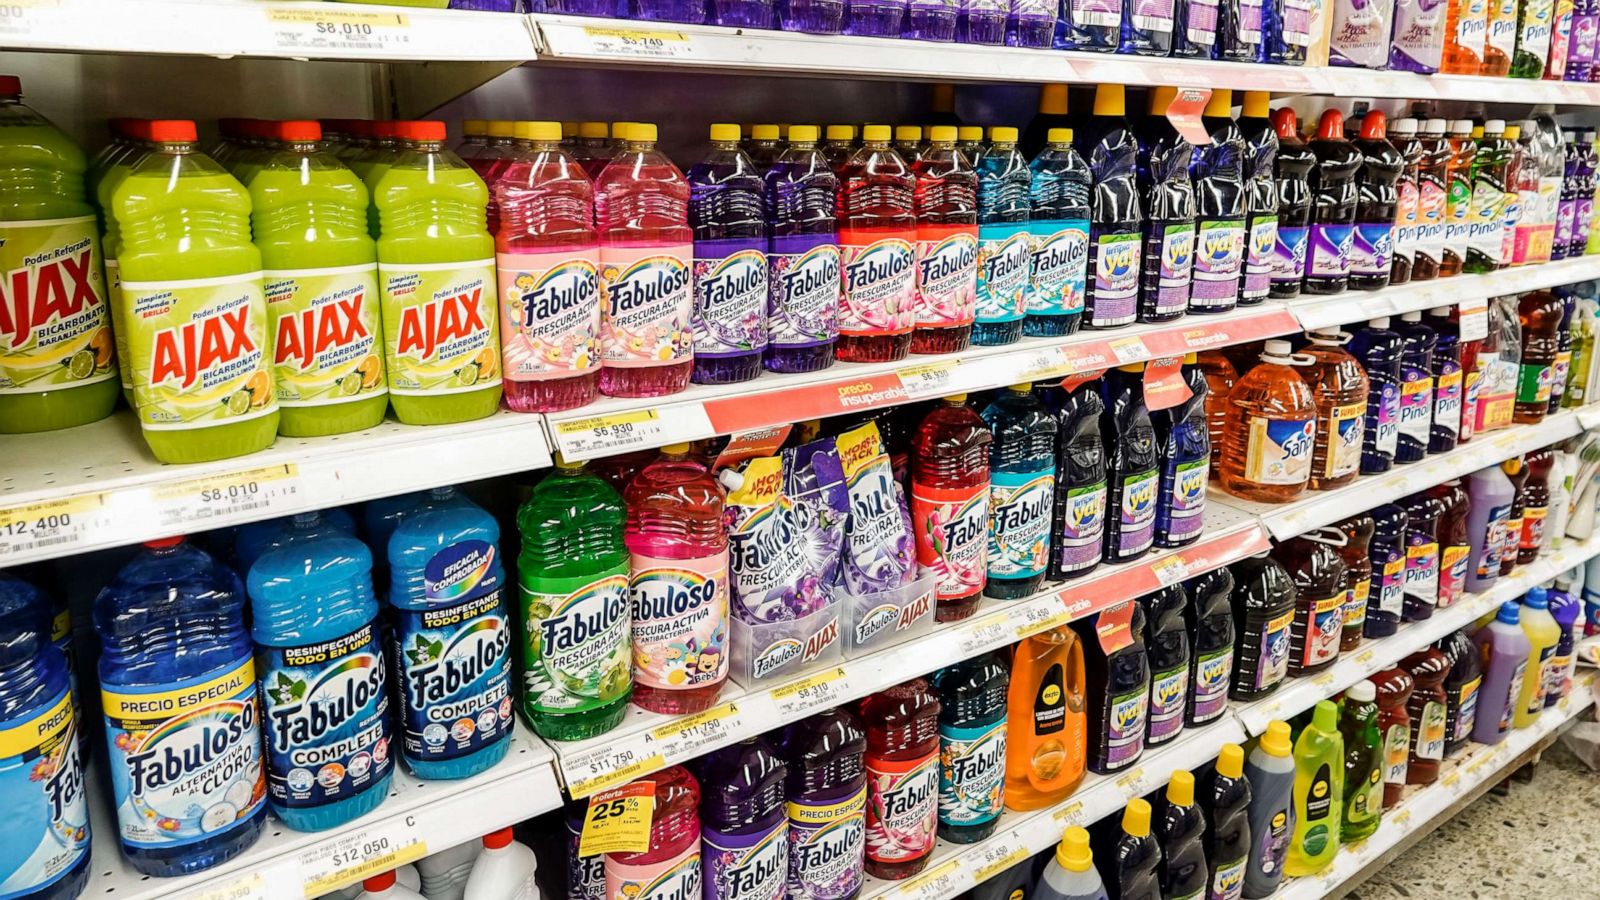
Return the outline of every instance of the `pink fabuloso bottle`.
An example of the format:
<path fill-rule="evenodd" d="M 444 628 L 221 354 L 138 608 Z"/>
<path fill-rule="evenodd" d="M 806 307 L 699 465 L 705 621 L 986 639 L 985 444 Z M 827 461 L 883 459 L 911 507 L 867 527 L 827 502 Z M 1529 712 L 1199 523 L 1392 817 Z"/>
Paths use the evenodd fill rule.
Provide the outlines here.
<path fill-rule="evenodd" d="M 602 297 L 602 344 L 600 392 L 616 397 L 652 397 L 681 392 L 688 385 L 693 353 L 692 231 L 688 224 L 689 185 L 684 175 L 656 146 L 657 127 L 649 123 L 621 123 L 623 146 L 602 171 L 596 184 L 595 219 L 600 238 L 599 256 Z"/>
<path fill-rule="evenodd" d="M 699 814 L 700 788 L 694 776 L 681 766 L 674 766 L 650 776 L 648 781 L 654 784 L 654 804 L 650 830 L 649 848 L 643 852 L 607 854 L 604 861 L 605 895 L 611 898 L 636 898 L 640 900 L 667 898 L 695 900 L 703 895 Z"/>
<path fill-rule="evenodd" d="M 870 124 L 863 129 L 863 144 L 839 167 L 838 230 L 842 264 L 842 286 L 839 319 L 840 336 L 835 348 L 839 360 L 858 362 L 883 362 L 904 359 L 910 347 L 916 295 L 914 189 L 915 179 L 907 162 L 890 146 L 890 127 Z"/>
<path fill-rule="evenodd" d="M 518 122 L 519 137 L 528 142 L 528 149 L 505 168 L 493 189 L 500 209 L 500 231 L 495 235 L 502 336 L 504 395 L 507 407 L 518 412 L 551 412 L 579 407 L 596 399 L 600 358 L 600 310 L 597 237 L 593 224 L 593 185 L 577 163 L 560 146 L 561 128 L 558 122 Z"/>
<path fill-rule="evenodd" d="M 625 496 L 628 515 L 624 540 L 631 555 L 630 593 L 633 607 L 634 703 L 647 710 L 670 714 L 689 714 L 703 711 L 714 704 L 729 672 L 728 542 L 724 522 L 724 491 L 705 466 L 689 458 L 689 444 L 664 446 L 661 456 L 641 470 L 628 485 Z"/>

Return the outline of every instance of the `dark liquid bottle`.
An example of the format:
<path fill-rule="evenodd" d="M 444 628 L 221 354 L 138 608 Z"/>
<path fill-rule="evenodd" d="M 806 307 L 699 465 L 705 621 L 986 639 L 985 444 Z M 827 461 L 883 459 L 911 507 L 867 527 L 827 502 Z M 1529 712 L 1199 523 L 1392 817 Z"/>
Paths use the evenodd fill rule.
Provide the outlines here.
<path fill-rule="evenodd" d="M 1551 499 L 1549 478 L 1555 460 L 1552 449 L 1543 448 L 1526 454 L 1525 465 L 1528 474 L 1522 490 L 1522 527 L 1520 535 L 1514 535 L 1517 545 L 1516 560 L 1519 565 L 1531 564 L 1538 556 L 1544 544 Z"/>
<path fill-rule="evenodd" d="M 1185 619 L 1190 638 L 1190 672 L 1186 723 L 1191 726 L 1198 726 L 1215 720 L 1225 712 L 1229 686 L 1232 677 L 1236 634 L 1230 600 L 1234 584 L 1232 573 L 1228 568 L 1218 568 L 1184 582 L 1183 588 L 1187 599 Z"/>
<path fill-rule="evenodd" d="M 1057 474 L 1052 525 L 1052 551 L 1048 572 L 1050 579 L 1061 580 L 1081 576 L 1097 566 L 1103 557 L 1107 514 L 1107 475 L 1105 449 L 1101 434 L 1101 418 L 1105 407 L 1095 382 L 1086 382 L 1069 391 L 1058 387 L 1045 390 L 1044 400 L 1057 416 L 1056 454 Z"/>
<path fill-rule="evenodd" d="M 1317 159 L 1310 181 L 1313 203 L 1303 292 L 1324 295 L 1341 293 L 1348 287 L 1356 217 L 1358 193 L 1354 178 L 1362 160 L 1361 155 L 1343 135 L 1343 115 L 1335 108 L 1322 113 L 1316 137 L 1308 144 Z"/>
<path fill-rule="evenodd" d="M 1195 195 L 1188 168 L 1195 149 L 1168 122 L 1164 114 L 1175 93 L 1175 88 L 1154 88 L 1150 97 L 1150 112 L 1141 131 L 1138 165 L 1140 191 L 1147 213 L 1142 266 L 1139 319 L 1145 322 L 1164 322 L 1182 317 L 1189 308 L 1195 249 Z"/>
<path fill-rule="evenodd" d="M 1406 511 L 1407 522 L 1405 587 L 1403 593 L 1402 620 L 1408 622 L 1430 619 L 1437 604 L 1440 557 L 1440 544 L 1438 536 L 1444 505 L 1440 500 L 1428 494 L 1417 494 L 1403 499 L 1400 504 Z"/>
<path fill-rule="evenodd" d="M 1244 141 L 1242 176 L 1247 199 L 1248 220 L 1246 225 L 1244 270 L 1238 302 L 1242 306 L 1263 303 L 1269 295 L 1280 222 L 1279 192 L 1273 171 L 1279 150 L 1279 138 L 1268 116 L 1269 93 L 1264 91 L 1245 91 L 1238 126 Z"/>
<path fill-rule="evenodd" d="M 1429 489 L 1425 495 L 1440 502 L 1442 511 L 1436 532 L 1439 548 L 1439 559 L 1437 609 L 1445 609 L 1460 600 L 1465 592 L 1470 554 L 1468 519 L 1470 511 L 1470 500 L 1459 480 L 1453 480 Z"/>
<path fill-rule="evenodd" d="M 1432 328 L 1421 323 L 1421 312 L 1406 312 L 1396 330 L 1402 340 L 1399 422 L 1394 459 L 1396 463 L 1418 462 L 1426 456 L 1431 438 L 1431 425 L 1434 403 L 1434 355 L 1438 337 Z"/>
<path fill-rule="evenodd" d="M 1173 772 L 1162 801 L 1156 827 L 1161 854 L 1161 864 L 1158 869 L 1160 896 L 1166 898 L 1203 897 L 1210 879 L 1204 847 L 1205 818 L 1195 801 L 1196 779 L 1189 771 L 1178 770 Z"/>
<path fill-rule="evenodd" d="M 1364 636 L 1364 627 L 1373 581 L 1373 566 L 1370 554 L 1370 544 L 1375 524 L 1370 514 L 1362 513 L 1337 523 L 1334 527 L 1344 535 L 1345 545 L 1336 549 L 1346 568 L 1345 593 L 1340 649 L 1342 653 L 1350 652 L 1359 646 Z"/>
<path fill-rule="evenodd" d="M 1461 357 L 1462 346 L 1459 337 L 1459 327 L 1450 320 L 1448 308 L 1439 308 L 1429 312 L 1428 320 L 1437 337 L 1433 358 L 1434 405 L 1430 424 L 1428 453 L 1440 453 L 1455 449 L 1460 434 L 1464 392 L 1464 375 Z"/>
<path fill-rule="evenodd" d="M 1560 347 L 1559 333 L 1564 311 L 1564 304 L 1553 292 L 1541 290 L 1523 294 L 1517 306 L 1522 338 L 1521 359 L 1512 420 L 1519 424 L 1540 423 L 1548 412 L 1554 369 Z"/>
<path fill-rule="evenodd" d="M 1251 850 L 1252 840 L 1248 812 L 1251 799 L 1251 787 L 1243 772 L 1244 756 L 1243 748 L 1236 744 L 1224 744 L 1214 765 L 1202 777 L 1202 807 L 1206 820 L 1203 844 L 1211 881 L 1208 897 L 1212 900 L 1238 897 Z"/>
<path fill-rule="evenodd" d="M 1406 707 L 1415 686 L 1412 676 L 1401 667 L 1394 667 L 1378 673 L 1371 678 L 1376 690 L 1376 701 L 1379 707 L 1378 726 L 1382 743 L 1384 793 L 1383 808 L 1390 809 L 1400 800 L 1406 783 L 1411 736 L 1413 723 Z"/>
<path fill-rule="evenodd" d="M 1388 274 L 1389 284 L 1404 284 L 1412 280 L 1415 256 L 1419 242 L 1421 215 L 1419 203 L 1419 170 L 1424 151 L 1423 146 L 1417 135 L 1417 120 L 1410 118 L 1402 118 L 1389 123 L 1387 138 L 1397 151 L 1402 162 L 1394 187 L 1396 200 L 1392 239 L 1392 256 Z"/>
<path fill-rule="evenodd" d="M 1229 567 L 1236 585 L 1231 597 L 1237 635 L 1233 681 L 1230 696 L 1245 702 L 1265 696 L 1275 691 L 1286 675 L 1291 643 L 1290 631 L 1295 611 L 1295 587 L 1289 575 L 1277 561 L 1264 554 L 1245 559 Z"/>
<path fill-rule="evenodd" d="M 1009 673 L 1005 652 L 984 654 L 940 670 L 931 677 L 931 687 L 939 694 L 940 780 L 938 823 L 938 837 L 953 843 L 970 844 L 987 838 L 995 830 L 1003 809 L 1007 704 Z"/>
<path fill-rule="evenodd" d="M 1151 676 L 1146 745 L 1153 747 L 1170 742 L 1180 734 L 1185 724 L 1191 661 L 1191 647 L 1184 621 L 1184 611 L 1187 599 L 1181 586 L 1175 584 L 1164 587 L 1139 599 L 1144 608 L 1144 639 Z"/>
<path fill-rule="evenodd" d="M 1104 849 L 1096 852 L 1096 857 L 1110 862 L 1111 869 L 1104 881 L 1110 900 L 1158 900 L 1162 897 L 1159 874 L 1161 851 L 1151 831 L 1152 809 L 1147 801 L 1136 798 L 1129 801 L 1122 816 L 1120 827 L 1114 825 L 1103 832 L 1110 839 Z"/>
<path fill-rule="evenodd" d="M 1431 280 L 1440 276 L 1448 213 L 1449 167 L 1452 155 L 1449 141 L 1445 137 L 1446 121 L 1436 118 L 1424 122 L 1416 153 L 1418 196 L 1418 236 L 1413 258 L 1411 277 L 1413 281 Z M 1410 159 L 1414 151 L 1408 147 L 1402 151 Z"/>
<path fill-rule="evenodd" d="M 1571 324 L 1576 311 L 1579 294 L 1577 285 L 1569 285 L 1556 288 L 1556 294 L 1562 305 L 1562 314 L 1557 329 L 1557 354 L 1551 371 L 1550 392 L 1547 413 L 1553 413 L 1562 407 L 1567 380 L 1572 368 L 1573 352 Z"/>
<path fill-rule="evenodd" d="M 1372 583 L 1363 634 L 1369 638 L 1385 637 L 1395 633 L 1402 616 L 1406 568 L 1407 515 L 1405 509 L 1395 504 L 1384 504 L 1370 510 L 1374 525 L 1369 551 L 1372 570 Z"/>
<path fill-rule="evenodd" d="M 1401 660 L 1400 666 L 1412 676 L 1416 686 L 1407 702 L 1407 712 L 1412 721 L 1406 784 L 1433 784 L 1437 780 L 1447 741 L 1447 698 L 1443 683 L 1450 669 L 1449 660 L 1444 654 L 1430 647 Z"/>
<path fill-rule="evenodd" d="M 1155 431 L 1143 399 L 1143 365 L 1118 367 L 1101 378 L 1104 406 L 1100 428 L 1104 443 L 1108 489 L 1105 540 L 1103 559 L 1107 562 L 1123 562 L 1139 557 L 1152 546 L 1160 463 Z"/>
<path fill-rule="evenodd" d="M 1232 92 L 1227 89 L 1214 89 L 1205 110 L 1203 122 L 1211 137 L 1211 143 L 1196 148 L 1190 167 L 1190 176 L 1194 183 L 1197 207 L 1194 273 L 1189 308 L 1192 313 L 1215 313 L 1228 311 L 1236 307 L 1243 269 L 1248 200 L 1243 181 L 1244 138 L 1231 116 Z"/>
<path fill-rule="evenodd" d="M 1470 741 L 1470 734 L 1475 723 L 1479 689 L 1482 683 L 1482 661 L 1480 652 L 1464 630 L 1458 630 L 1441 639 L 1434 646 L 1448 658 L 1450 669 L 1443 682 L 1446 698 L 1446 724 L 1445 755 L 1449 757 L 1460 753 Z"/>
<path fill-rule="evenodd" d="M 1156 430 L 1161 471 L 1158 491 L 1154 541 L 1156 546 L 1167 548 L 1189 545 L 1200 538 L 1204 522 L 1205 501 L 1211 451 L 1206 410 L 1208 386 L 1194 353 L 1185 357 L 1183 375 L 1192 395 L 1177 406 L 1154 412 L 1151 417 Z"/>
<path fill-rule="evenodd" d="M 1089 262 L 1083 325 L 1088 328 L 1113 328 L 1133 323 L 1137 317 L 1142 249 L 1142 213 L 1137 182 L 1137 143 L 1125 120 L 1124 86 L 1104 84 L 1098 86 L 1086 154 L 1092 180 Z"/>
<path fill-rule="evenodd" d="M 1288 673 L 1293 676 L 1313 674 L 1332 664 L 1339 654 L 1347 570 L 1343 562 L 1330 543 L 1344 540 L 1341 533 L 1321 529 L 1322 533 L 1298 536 L 1280 544 L 1272 553 L 1290 575 L 1296 592 L 1295 614 L 1291 628 L 1291 643 Z"/>
<path fill-rule="evenodd" d="M 1088 769 L 1099 774 L 1107 774 L 1131 767 L 1142 754 L 1146 731 L 1150 674 L 1146 651 L 1143 641 L 1143 610 L 1137 601 L 1129 601 L 1102 611 L 1093 617 L 1072 623 L 1084 645 L 1087 685 Z"/>
<path fill-rule="evenodd" d="M 1273 256 L 1269 296 L 1278 300 L 1299 297 L 1306 271 L 1313 200 L 1309 179 L 1318 158 L 1299 135 L 1297 118 L 1292 108 L 1285 106 L 1273 112 L 1272 121 L 1278 140 L 1278 148 L 1274 166 L 1278 205 L 1277 233 Z"/>
<path fill-rule="evenodd" d="M 1509 576 L 1517 567 L 1526 510 L 1526 487 L 1529 477 L 1529 468 L 1523 459 L 1514 458 L 1503 463 L 1502 468 L 1513 487 L 1513 498 L 1506 523 L 1505 536 L 1501 548 L 1500 577 Z"/>
<path fill-rule="evenodd" d="M 1405 168 L 1405 159 L 1386 136 L 1386 118 L 1381 110 L 1370 110 L 1362 121 L 1359 139 L 1354 143 L 1362 161 L 1357 175 L 1358 193 L 1357 212 L 1351 252 L 1349 287 L 1361 290 L 1381 289 L 1389 284 L 1391 264 L 1395 257 L 1393 235 L 1398 196 L 1395 184 Z M 1406 267 L 1409 276 L 1409 257 Z"/>
<path fill-rule="evenodd" d="M 1361 474 L 1375 474 L 1388 471 L 1393 465 L 1398 438 L 1401 389 L 1401 358 L 1403 350 L 1403 338 L 1389 327 L 1389 318 L 1379 318 L 1371 321 L 1367 326 L 1356 331 L 1346 350 L 1360 362 L 1368 377 L 1369 391 L 1362 438 Z"/>

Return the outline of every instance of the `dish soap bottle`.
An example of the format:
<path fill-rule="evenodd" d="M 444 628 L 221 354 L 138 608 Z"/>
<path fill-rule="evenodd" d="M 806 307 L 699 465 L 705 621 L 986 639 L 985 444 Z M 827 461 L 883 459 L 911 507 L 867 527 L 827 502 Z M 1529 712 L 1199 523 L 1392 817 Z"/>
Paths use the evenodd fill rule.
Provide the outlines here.
<path fill-rule="evenodd" d="M 1056 804 L 1070 794 L 1084 778 L 1086 762 L 1085 667 L 1083 643 L 1072 628 L 1061 626 L 1026 638 L 1015 645 L 1007 696 L 1006 754 L 1004 795 L 1007 808 L 1027 812 Z"/>
<path fill-rule="evenodd" d="M 1338 709 L 1331 701 L 1322 700 L 1315 706 L 1311 721 L 1302 731 L 1294 745 L 1295 774 L 1293 797 L 1293 815 L 1294 829 L 1284 867 L 1285 874 L 1294 877 L 1316 874 L 1330 865 L 1339 848 L 1344 778 L 1344 745 L 1337 728 Z"/>

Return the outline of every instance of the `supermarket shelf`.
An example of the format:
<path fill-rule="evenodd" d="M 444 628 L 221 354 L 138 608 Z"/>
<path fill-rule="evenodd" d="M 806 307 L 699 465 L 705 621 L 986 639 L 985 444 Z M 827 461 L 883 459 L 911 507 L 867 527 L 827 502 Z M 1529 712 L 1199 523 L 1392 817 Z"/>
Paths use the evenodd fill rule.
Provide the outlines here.
<path fill-rule="evenodd" d="M 150 456 L 131 413 L 122 411 L 99 422 L 66 431 L 0 437 L 0 457 L 7 461 L 0 473 L 0 565 L 11 565 L 192 531 L 231 525 L 438 486 L 545 467 L 552 462 L 539 416 L 503 412 L 475 422 L 427 427 L 405 426 L 390 420 L 368 431 L 322 438 L 279 438 L 270 448 L 244 457 L 193 465 L 163 465 Z"/>
<path fill-rule="evenodd" d="M 1022 601 L 986 601 L 974 616 L 881 651 L 849 660 L 806 677 L 769 687 L 745 688 L 731 683 L 722 693 L 718 706 L 697 715 L 679 717 L 650 713 L 632 706 L 620 727 L 587 741 L 553 742 L 562 779 L 573 798 L 583 797 L 829 708 L 1060 625 L 1268 548 L 1265 533 L 1253 520 L 1220 509 L 1207 514 L 1207 529 L 1201 541 L 1183 549 L 1154 552 L 1133 563 L 1101 567 L 1082 579 L 1054 586 Z"/>
<path fill-rule="evenodd" d="M 1548 103 L 1564 105 L 1600 105 L 1600 84 L 1546 81 L 1541 80 L 1449 75 L 1431 75 L 1393 71 L 1374 71 L 1330 66 L 1316 71 L 1320 92 L 1342 97 L 1411 99 L 1416 100 L 1434 99 L 1525 104 Z"/>
<path fill-rule="evenodd" d="M 1586 427 L 1580 421 L 1580 410 L 1561 410 L 1537 424 L 1517 425 L 1472 438 L 1468 443 L 1446 453 L 1429 456 L 1420 462 L 1397 466 L 1385 474 L 1358 477 L 1353 483 L 1330 491 L 1308 492 L 1292 503 L 1274 504 L 1246 501 L 1213 488 L 1212 506 L 1224 504 L 1258 516 L 1275 540 L 1283 540 L 1474 471 L 1537 448 L 1548 446 L 1580 433 Z M 1600 410 L 1581 410 L 1593 420 L 1600 415 Z"/>
<path fill-rule="evenodd" d="M 1600 277 L 1600 256 L 1589 256 L 1487 273 L 1408 283 L 1370 292 L 1349 291 L 1330 297 L 1302 297 L 1286 304 L 1305 330 L 1310 330 L 1363 321 L 1382 316 L 1391 316 L 1510 294 L 1553 287 Z"/>
<path fill-rule="evenodd" d="M 1437 611 L 1428 620 L 1403 624 L 1394 636 L 1366 640 L 1356 651 L 1342 655 L 1324 671 L 1312 677 L 1291 679 L 1267 698 L 1234 708 L 1246 731 L 1253 736 L 1264 732 L 1269 721 L 1289 718 L 1359 681 L 1396 664 L 1400 660 L 1498 608 L 1504 601 L 1517 599 L 1531 587 L 1547 582 L 1563 572 L 1600 554 L 1600 536 L 1582 541 L 1567 539 L 1560 550 L 1549 552 L 1531 564 L 1519 567 L 1512 575 L 1501 578 L 1484 594 L 1468 594 L 1451 606 Z"/>
<path fill-rule="evenodd" d="M 1520 764 L 1526 754 L 1595 702 L 1590 677 L 1577 678 L 1570 694 L 1554 707 L 1547 708 L 1530 727 L 1510 732 L 1500 744 L 1492 746 L 1473 744 L 1471 752 L 1448 764 L 1435 784 L 1410 790 L 1398 806 L 1384 813 L 1380 827 L 1371 837 L 1338 853 L 1330 867 L 1318 875 L 1289 880 L 1272 896 L 1272 900 L 1319 900 L 1362 873 L 1367 867 L 1404 842 L 1433 830 L 1454 805 L 1475 798 Z"/>
<path fill-rule="evenodd" d="M 546 416 L 553 445 L 569 459 L 579 460 L 834 415 L 864 412 L 933 397 L 1050 379 L 1209 348 L 1241 343 L 1299 331 L 1296 320 L 1279 304 L 1264 304 L 1217 316 L 1189 317 L 1168 324 L 1135 326 L 1111 331 L 1086 331 L 1060 338 L 1027 338 L 1015 344 L 997 347 L 974 347 L 957 355 L 913 358 L 896 362 L 863 364 L 840 363 L 819 372 L 803 374 L 764 374 L 754 382 L 713 386 L 692 385 L 686 392 L 666 398 L 630 399 L 604 398 L 580 409 Z"/>
<path fill-rule="evenodd" d="M 269 816 L 260 839 L 240 856 L 201 873 L 179 878 L 150 878 L 139 873 L 126 863 L 119 850 L 111 803 L 97 778 L 87 781 L 95 836 L 86 895 L 109 900 L 219 900 L 236 897 L 251 900 L 306 900 L 358 882 L 363 878 L 560 807 L 562 800 L 549 748 L 519 726 L 507 758 L 489 770 L 466 780 L 423 783 L 398 766 L 387 801 L 379 809 L 344 826 L 326 832 L 306 833 L 291 831 Z"/>
<path fill-rule="evenodd" d="M 1087 825 L 1120 811 L 1130 800 L 1162 787 L 1175 771 L 1195 769 L 1215 758 L 1225 743 L 1242 743 L 1245 737 L 1237 721 L 1229 715 L 1203 727 L 1187 729 L 1171 744 L 1155 749 L 1147 749 L 1133 769 L 1111 776 L 1089 775 L 1064 802 L 1042 810 L 1024 813 L 1005 811 L 993 835 L 976 844 L 960 845 L 940 840 L 924 872 L 904 881 L 886 881 L 869 877 L 860 894 L 864 898 L 905 898 L 909 900 L 937 900 L 954 897 L 1031 856 L 1058 845 L 1065 827 Z"/>

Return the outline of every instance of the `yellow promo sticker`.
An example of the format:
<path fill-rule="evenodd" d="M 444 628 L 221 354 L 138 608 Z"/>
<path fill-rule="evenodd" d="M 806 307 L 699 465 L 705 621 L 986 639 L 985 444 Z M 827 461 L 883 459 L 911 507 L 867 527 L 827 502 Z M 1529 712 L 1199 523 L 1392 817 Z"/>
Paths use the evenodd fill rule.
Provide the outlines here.
<path fill-rule="evenodd" d="M 287 24 L 340 24 L 397 27 L 406 27 L 410 24 L 408 15 L 395 12 L 369 12 L 354 10 L 316 9 L 296 7 L 272 7 L 267 10 L 269 22 Z"/>
<path fill-rule="evenodd" d="M 648 850 L 655 802 L 655 781 L 642 780 L 598 793 L 590 798 L 580 838 L 580 855 L 585 856 L 606 853 L 633 853 Z"/>

